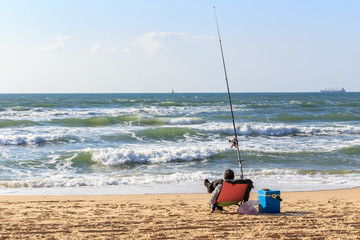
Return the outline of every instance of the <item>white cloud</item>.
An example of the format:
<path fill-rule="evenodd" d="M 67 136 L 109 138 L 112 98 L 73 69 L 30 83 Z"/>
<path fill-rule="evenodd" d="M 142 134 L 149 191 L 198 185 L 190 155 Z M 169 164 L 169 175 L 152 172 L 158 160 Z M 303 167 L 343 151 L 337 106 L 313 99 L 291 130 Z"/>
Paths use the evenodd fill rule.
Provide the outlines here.
<path fill-rule="evenodd" d="M 139 47 L 143 48 L 148 55 L 153 55 L 159 51 L 161 49 L 166 49 L 167 51 L 170 50 L 169 44 L 170 45 L 175 42 L 183 42 L 187 39 L 187 35 L 183 33 L 173 32 L 151 32 L 145 34 L 138 38 L 134 40 L 131 44 L 132 47 Z M 126 48 L 122 50 L 127 53 L 131 52 L 131 48 Z"/>
<path fill-rule="evenodd" d="M 97 43 L 93 45 L 90 49 L 89 53 L 93 55 L 97 53 L 101 47 L 101 43 Z"/>
<path fill-rule="evenodd" d="M 102 47 L 102 44 L 101 43 L 97 43 L 95 44 L 90 48 L 89 53 L 92 55 L 96 54 L 100 51 L 106 53 L 114 53 L 118 52 L 118 48 L 117 46 L 107 47 Z"/>
<path fill-rule="evenodd" d="M 190 46 L 201 46 L 205 42 L 209 40 L 213 40 L 217 37 L 213 36 L 207 36 L 201 35 L 189 36 L 184 33 L 178 32 L 149 32 L 133 40 L 128 46 L 124 46 L 121 50 L 123 53 L 128 54 L 132 53 L 136 49 L 140 49 L 149 55 L 154 55 L 160 52 L 169 52 L 178 51 L 179 49 L 183 49 Z M 116 53 L 120 51 L 117 45 L 112 46 L 106 42 L 99 42 L 95 44 L 90 48 L 89 52 L 92 56 L 99 53 Z"/>
<path fill-rule="evenodd" d="M 70 36 L 66 35 L 64 36 L 60 35 L 58 36 L 57 37 L 57 42 L 46 45 L 41 46 L 40 48 L 46 51 L 54 51 L 60 48 L 61 48 L 65 47 L 68 43 L 68 41 L 70 38 Z"/>
<path fill-rule="evenodd" d="M 116 46 L 112 46 L 114 47 L 107 47 L 102 49 L 102 52 L 109 53 L 114 53 L 118 52 L 118 47 Z"/>
<path fill-rule="evenodd" d="M 145 34 L 142 36 L 134 40 L 132 45 L 135 46 L 140 46 L 144 48 L 146 52 L 150 55 L 152 55 L 161 47 L 161 43 L 156 39 L 157 33 L 152 32 L 150 33 Z"/>
<path fill-rule="evenodd" d="M 127 54 L 131 52 L 131 48 L 124 48 L 122 51 Z"/>

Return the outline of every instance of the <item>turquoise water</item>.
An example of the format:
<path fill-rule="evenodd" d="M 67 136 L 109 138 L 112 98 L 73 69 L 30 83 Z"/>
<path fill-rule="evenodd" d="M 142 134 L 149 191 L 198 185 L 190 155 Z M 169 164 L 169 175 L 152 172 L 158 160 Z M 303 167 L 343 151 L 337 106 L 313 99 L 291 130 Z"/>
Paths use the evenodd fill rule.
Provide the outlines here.
<path fill-rule="evenodd" d="M 113 193 L 120 189 L 122 193 L 133 193 L 144 188 L 150 193 L 163 192 L 163 186 L 169 186 L 165 192 L 204 192 L 203 178 L 215 179 L 221 177 L 224 170 L 232 167 L 239 176 L 239 170 L 236 153 L 229 142 L 233 137 L 233 130 L 227 95 L 220 93 L 177 93 L 173 94 L 0 94 L 0 194 L 19 193 L 63 193 L 69 191 L 73 193 Z M 333 189 L 359 186 L 360 174 L 360 93 L 232 93 L 233 104 L 245 177 L 253 180 L 256 188 L 277 188 L 284 191 L 303 190 Z"/>

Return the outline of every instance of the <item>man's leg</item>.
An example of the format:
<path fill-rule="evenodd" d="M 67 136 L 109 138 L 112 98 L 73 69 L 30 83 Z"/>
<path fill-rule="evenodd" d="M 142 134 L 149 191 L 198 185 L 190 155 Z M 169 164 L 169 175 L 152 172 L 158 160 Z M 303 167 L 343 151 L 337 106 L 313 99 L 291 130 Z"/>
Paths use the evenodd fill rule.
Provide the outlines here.
<path fill-rule="evenodd" d="M 222 184 L 223 180 L 224 179 L 219 179 L 212 182 L 211 182 L 207 179 L 204 180 L 204 185 L 206 186 L 208 193 L 212 193 L 215 189 L 218 184 Z"/>

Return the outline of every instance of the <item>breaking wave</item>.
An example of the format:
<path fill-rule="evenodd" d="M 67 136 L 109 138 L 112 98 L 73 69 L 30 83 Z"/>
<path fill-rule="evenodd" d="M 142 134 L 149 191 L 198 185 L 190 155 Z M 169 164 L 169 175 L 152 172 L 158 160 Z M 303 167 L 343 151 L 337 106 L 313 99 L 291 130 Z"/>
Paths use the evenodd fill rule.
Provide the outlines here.
<path fill-rule="evenodd" d="M 283 113 L 276 117 L 269 118 L 269 121 L 280 122 L 309 122 L 318 121 L 322 122 L 341 121 L 345 121 L 343 122 L 352 121 L 358 121 L 360 120 L 360 116 L 358 114 L 350 113 L 334 113 L 319 115 L 301 115 L 289 114 Z"/>
<path fill-rule="evenodd" d="M 189 173 L 175 172 L 168 174 L 147 174 L 135 175 L 117 174 L 110 176 L 91 176 L 79 175 L 76 177 L 68 177 L 60 175 L 55 175 L 44 178 L 37 178 L 20 180 L 6 181 L 0 181 L 0 186 L 7 188 L 55 188 L 84 187 L 130 186 L 148 185 L 165 184 L 194 183 L 195 182 L 202 183 L 204 178 L 208 178 L 214 180 L 222 177 L 222 174 L 215 172 L 199 171 Z M 314 171 L 290 169 L 268 169 L 264 170 L 248 170 L 244 172 L 244 175 L 255 183 L 255 187 L 259 189 L 264 186 L 274 186 L 280 189 L 286 189 L 285 185 L 289 184 L 295 188 L 291 191 L 312 190 L 315 182 L 323 182 L 323 187 L 349 188 L 357 186 L 360 179 L 359 171 L 350 170 L 334 171 Z M 266 184 L 264 185 L 263 177 L 267 179 Z"/>
<path fill-rule="evenodd" d="M 67 135 L 0 135 L 0 145 L 6 145 L 4 146 L 15 145 L 37 145 L 49 143 L 73 143 L 81 141 L 79 137 Z"/>
<path fill-rule="evenodd" d="M 93 160 L 99 163 L 104 165 L 111 166 L 121 165 L 127 163 L 161 163 L 175 161 L 191 161 L 204 159 L 212 157 L 222 152 L 229 150 L 226 146 L 218 146 L 210 144 L 212 145 L 200 146 L 189 146 L 181 147 L 177 146 L 161 147 L 148 149 L 140 148 L 142 149 L 127 148 L 123 148 L 89 149 L 83 150 L 91 153 Z"/>

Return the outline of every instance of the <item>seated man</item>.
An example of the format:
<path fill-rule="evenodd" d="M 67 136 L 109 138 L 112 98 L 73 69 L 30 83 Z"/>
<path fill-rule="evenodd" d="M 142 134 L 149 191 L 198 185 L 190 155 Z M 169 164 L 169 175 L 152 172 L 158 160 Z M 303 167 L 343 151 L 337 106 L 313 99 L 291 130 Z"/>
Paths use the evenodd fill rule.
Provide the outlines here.
<path fill-rule="evenodd" d="M 210 200 L 210 204 L 212 205 L 216 204 L 216 203 L 218 196 L 220 193 L 222 186 L 224 180 L 226 181 L 230 181 L 234 179 L 235 178 L 233 170 L 229 169 L 227 169 L 224 174 L 224 179 L 225 180 L 220 179 L 216 180 L 209 184 L 207 188 L 208 188 L 208 192 L 213 192 L 213 193 Z M 212 188 L 215 187 L 215 189 Z M 222 210 L 222 208 L 219 209 Z"/>
<path fill-rule="evenodd" d="M 224 179 L 222 179 L 218 179 L 214 181 L 211 182 L 207 179 L 204 180 L 204 185 L 206 186 L 208 193 L 212 193 L 218 185 L 223 183 L 224 180 L 233 180 L 234 178 L 234 173 L 231 169 L 227 169 L 224 174 Z"/>
<path fill-rule="evenodd" d="M 244 180 L 239 180 L 241 179 L 234 180 L 235 176 L 234 177 L 234 173 L 231 169 L 227 169 L 224 174 L 224 179 L 218 179 L 210 183 L 209 179 L 205 179 L 204 184 L 206 186 L 208 193 L 212 193 L 213 192 L 212 196 L 210 200 L 210 205 L 214 205 L 212 211 L 216 210 L 215 209 L 215 205 L 219 210 L 222 210 L 222 207 L 220 207 L 216 206 L 216 203 L 224 182 L 225 181 L 230 183 L 235 184 L 239 183 L 248 185 L 244 198 L 244 203 L 248 200 L 250 193 L 252 187 L 253 189 L 253 184 L 251 180 L 248 179 Z"/>

